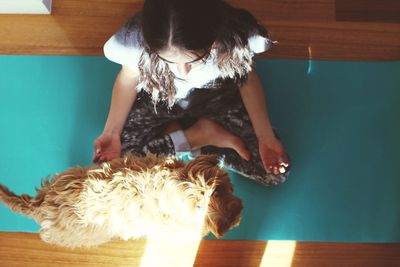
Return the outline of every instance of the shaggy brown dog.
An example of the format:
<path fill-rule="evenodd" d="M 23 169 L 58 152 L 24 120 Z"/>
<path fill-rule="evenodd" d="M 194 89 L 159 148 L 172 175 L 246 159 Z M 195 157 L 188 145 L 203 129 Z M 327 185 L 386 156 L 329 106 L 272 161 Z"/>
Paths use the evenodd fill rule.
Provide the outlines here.
<path fill-rule="evenodd" d="M 158 158 L 153 155 L 142 157 L 128 156 L 90 167 L 76 167 L 42 181 L 42 188 L 36 189 L 37 195 L 32 197 L 25 194 L 18 196 L 0 184 L 0 199 L 13 210 L 33 218 L 41 225 L 40 236 L 46 242 L 66 247 L 91 247 L 115 239 L 125 239 L 144 237 L 174 237 L 181 236 L 199 238 L 211 232 L 220 238 L 225 232 L 239 224 L 242 201 L 233 195 L 233 187 L 226 172 L 219 168 L 217 158 L 213 156 L 200 156 L 185 165 L 182 161 L 171 158 Z"/>

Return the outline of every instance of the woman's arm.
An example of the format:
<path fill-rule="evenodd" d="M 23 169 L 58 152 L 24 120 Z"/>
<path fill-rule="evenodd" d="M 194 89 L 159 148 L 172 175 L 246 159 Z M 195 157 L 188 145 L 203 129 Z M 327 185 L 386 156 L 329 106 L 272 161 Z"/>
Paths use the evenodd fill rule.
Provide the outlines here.
<path fill-rule="evenodd" d="M 111 103 L 108 116 L 103 132 L 108 133 L 121 135 L 122 129 L 130 110 L 136 99 L 137 93 L 136 87 L 138 83 L 139 71 L 135 69 L 130 68 L 123 66 L 121 70 L 117 76 L 114 84 L 112 96 Z"/>
<path fill-rule="evenodd" d="M 268 114 L 264 91 L 262 84 L 257 74 L 256 74 L 254 70 L 249 73 L 247 82 L 240 88 L 241 96 L 254 128 L 259 144 L 259 152 L 265 169 L 268 173 L 272 172 L 276 174 L 285 172 L 285 168 L 288 167 L 288 161 L 282 144 L 276 137 L 273 131 Z"/>
<path fill-rule="evenodd" d="M 124 124 L 131 109 L 136 99 L 137 93 L 136 85 L 138 84 L 139 70 L 133 69 L 123 66 L 116 78 L 113 89 L 111 103 L 108 116 L 103 132 L 95 141 L 94 145 L 95 151 L 93 157 L 93 162 L 103 161 L 107 161 L 121 156 L 121 146 L 120 137 Z"/>
<path fill-rule="evenodd" d="M 268 114 L 263 86 L 257 74 L 253 70 L 249 73 L 247 82 L 243 85 L 240 89 L 241 96 L 254 128 L 256 135 L 259 140 L 268 139 L 274 137 L 274 135 Z"/>

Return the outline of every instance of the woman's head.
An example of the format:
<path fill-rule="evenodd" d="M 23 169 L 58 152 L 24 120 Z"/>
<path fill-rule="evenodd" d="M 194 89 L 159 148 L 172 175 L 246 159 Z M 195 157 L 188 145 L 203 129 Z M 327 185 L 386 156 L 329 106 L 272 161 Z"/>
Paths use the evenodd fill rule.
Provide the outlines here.
<path fill-rule="evenodd" d="M 221 0 L 145 0 L 141 15 L 141 29 L 145 51 L 142 55 L 139 67 L 141 74 L 141 86 L 148 89 L 153 95 L 157 95 L 164 99 L 168 99 L 171 105 L 175 92 L 174 81 L 176 75 L 169 70 L 173 68 L 178 71 L 178 75 L 184 77 L 192 68 L 193 64 L 201 64 L 212 53 L 216 63 L 221 71 L 221 78 L 245 79 L 248 72 L 252 67 L 251 52 L 248 47 L 248 38 L 253 35 L 267 35 L 266 31 L 249 12 L 232 7 Z"/>
<path fill-rule="evenodd" d="M 218 25 L 220 24 L 220 8 L 218 8 L 220 1 L 216 0 L 146 0 L 143 7 L 142 16 L 142 26 L 143 36 L 148 50 L 159 55 L 161 59 L 170 64 L 175 64 L 179 67 L 183 67 L 190 68 L 192 61 L 197 63 L 207 56 L 216 38 Z M 190 71 L 187 69 L 182 72 Z"/>
<path fill-rule="evenodd" d="M 143 35 L 146 42 L 150 49 L 157 51 L 173 46 L 177 48 L 195 52 L 203 52 L 208 50 L 216 39 L 216 31 L 215 27 L 219 24 L 219 9 L 217 6 L 220 1 L 215 0 L 145 0 L 142 12 L 142 25 Z"/>

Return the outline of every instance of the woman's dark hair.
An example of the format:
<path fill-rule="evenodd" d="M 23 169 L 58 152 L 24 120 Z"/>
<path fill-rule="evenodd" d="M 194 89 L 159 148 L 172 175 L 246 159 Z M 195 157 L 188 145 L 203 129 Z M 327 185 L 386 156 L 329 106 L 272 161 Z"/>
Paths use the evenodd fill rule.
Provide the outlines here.
<path fill-rule="evenodd" d="M 266 36 L 267 32 L 248 11 L 234 8 L 220 0 L 145 0 L 142 12 L 142 27 L 144 40 L 150 49 L 154 51 L 158 51 L 172 45 L 176 47 L 191 51 L 208 51 L 215 40 L 222 52 L 227 52 L 237 45 L 246 45 L 249 37 L 256 34 Z"/>
<path fill-rule="evenodd" d="M 267 30 L 259 24 L 255 18 L 246 10 L 234 8 L 221 0 L 145 0 L 143 8 L 139 17 L 142 37 L 141 42 L 144 49 L 139 62 L 140 77 L 138 86 L 147 90 L 152 96 L 155 104 L 160 100 L 168 100 L 169 108 L 174 104 L 176 91 L 174 84 L 175 75 L 169 69 L 167 64 L 157 56 L 157 52 L 172 46 L 200 55 L 214 53 L 222 78 L 232 78 L 240 84 L 246 80 L 248 72 L 252 69 L 252 53 L 248 46 L 248 38 L 255 35 L 268 36 Z"/>

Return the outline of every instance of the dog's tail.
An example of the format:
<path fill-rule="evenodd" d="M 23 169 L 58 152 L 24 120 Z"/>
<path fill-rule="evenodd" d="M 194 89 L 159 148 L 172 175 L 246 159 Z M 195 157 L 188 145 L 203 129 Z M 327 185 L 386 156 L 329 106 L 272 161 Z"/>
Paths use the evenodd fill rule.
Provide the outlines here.
<path fill-rule="evenodd" d="M 0 200 L 7 206 L 11 208 L 14 212 L 18 212 L 24 214 L 22 215 L 31 216 L 34 210 L 34 206 L 32 204 L 32 202 L 33 198 L 27 194 L 23 194 L 19 196 L 14 193 L 11 191 L 6 187 L 5 186 L 0 184 Z"/>

